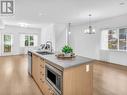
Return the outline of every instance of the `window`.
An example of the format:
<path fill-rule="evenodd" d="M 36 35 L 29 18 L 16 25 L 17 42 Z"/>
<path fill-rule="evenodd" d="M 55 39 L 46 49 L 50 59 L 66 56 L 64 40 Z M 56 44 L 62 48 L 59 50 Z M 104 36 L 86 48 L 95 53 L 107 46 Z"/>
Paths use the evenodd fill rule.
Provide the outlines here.
<path fill-rule="evenodd" d="M 25 36 L 25 46 L 34 46 L 34 36 Z"/>
<path fill-rule="evenodd" d="M 37 46 L 38 40 L 36 39 L 38 39 L 37 35 L 28 35 L 22 34 L 20 37 L 20 46 L 23 47 L 33 46 Z"/>
<path fill-rule="evenodd" d="M 117 50 L 118 48 L 118 43 L 117 30 L 109 30 L 108 33 L 108 49 L 112 49 Z"/>
<path fill-rule="evenodd" d="M 119 31 L 119 49 L 122 50 L 127 50 L 127 29 L 123 28 L 125 29 L 119 29 L 120 33 Z"/>
<path fill-rule="evenodd" d="M 118 28 L 116 29 L 110 29 L 104 30 L 103 29 L 102 34 L 101 41 L 102 39 L 101 44 L 101 49 L 108 50 L 124 51 L 127 51 L 127 28 Z"/>
<path fill-rule="evenodd" d="M 11 52 L 12 44 L 12 35 L 4 35 L 4 52 Z"/>

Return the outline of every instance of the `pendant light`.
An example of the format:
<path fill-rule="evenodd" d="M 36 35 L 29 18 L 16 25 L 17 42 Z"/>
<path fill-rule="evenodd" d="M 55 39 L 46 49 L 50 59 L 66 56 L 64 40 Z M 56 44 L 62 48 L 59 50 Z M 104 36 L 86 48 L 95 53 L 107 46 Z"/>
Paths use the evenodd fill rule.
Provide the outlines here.
<path fill-rule="evenodd" d="M 89 14 L 89 24 L 88 29 L 87 27 L 84 31 L 85 34 L 95 34 L 95 29 L 92 27 L 91 22 L 91 16 L 93 15 Z"/>
<path fill-rule="evenodd" d="M 67 40 L 66 42 L 69 46 L 70 44 L 70 39 L 71 33 L 70 26 L 71 28 L 71 23 L 68 23 L 67 26 L 66 38 Z"/>

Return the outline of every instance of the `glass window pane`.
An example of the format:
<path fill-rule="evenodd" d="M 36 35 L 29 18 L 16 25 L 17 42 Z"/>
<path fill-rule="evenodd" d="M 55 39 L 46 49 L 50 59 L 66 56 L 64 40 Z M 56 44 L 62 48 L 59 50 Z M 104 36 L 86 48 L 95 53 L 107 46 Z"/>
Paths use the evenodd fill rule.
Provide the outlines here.
<path fill-rule="evenodd" d="M 32 36 L 28 35 L 22 34 L 20 38 L 21 39 L 20 42 L 21 46 L 35 46 L 35 45 L 38 46 L 36 45 L 38 40 L 37 39 L 37 35 L 30 35 Z M 22 44 L 23 44 L 24 45 L 22 45 Z"/>
<path fill-rule="evenodd" d="M 29 46 L 29 36 L 25 36 L 25 46 Z"/>
<path fill-rule="evenodd" d="M 33 36 L 30 36 L 30 41 L 33 40 Z"/>
<path fill-rule="evenodd" d="M 34 46 L 34 43 L 32 42 L 30 42 L 30 46 Z"/>
<path fill-rule="evenodd" d="M 4 35 L 4 52 L 11 52 L 11 35 Z"/>
<path fill-rule="evenodd" d="M 108 33 L 108 48 L 111 49 L 115 50 L 119 48 L 116 47 L 118 47 L 118 43 L 117 30 L 109 30 Z"/>
<path fill-rule="evenodd" d="M 30 36 L 30 46 L 34 46 L 34 40 L 33 36 Z"/>
<path fill-rule="evenodd" d="M 126 48 L 126 38 L 127 32 L 127 28 L 121 28 L 123 29 L 119 29 L 119 50 L 126 50 L 127 46 Z"/>

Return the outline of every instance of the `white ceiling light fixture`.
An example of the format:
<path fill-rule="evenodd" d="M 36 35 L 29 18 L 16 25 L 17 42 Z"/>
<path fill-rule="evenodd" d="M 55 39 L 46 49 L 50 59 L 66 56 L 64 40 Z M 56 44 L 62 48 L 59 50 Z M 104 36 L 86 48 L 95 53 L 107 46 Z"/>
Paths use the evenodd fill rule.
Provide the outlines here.
<path fill-rule="evenodd" d="M 25 27 L 25 28 L 29 26 L 29 24 L 25 23 L 19 23 L 20 28 L 21 27 Z"/>
<path fill-rule="evenodd" d="M 96 32 L 94 28 L 92 27 L 91 22 L 91 16 L 93 15 L 89 14 L 89 24 L 88 28 L 84 29 L 84 33 L 87 34 L 95 34 Z"/>
<path fill-rule="evenodd" d="M 41 12 L 40 11 L 39 16 L 46 16 L 47 14 L 43 12 Z"/>

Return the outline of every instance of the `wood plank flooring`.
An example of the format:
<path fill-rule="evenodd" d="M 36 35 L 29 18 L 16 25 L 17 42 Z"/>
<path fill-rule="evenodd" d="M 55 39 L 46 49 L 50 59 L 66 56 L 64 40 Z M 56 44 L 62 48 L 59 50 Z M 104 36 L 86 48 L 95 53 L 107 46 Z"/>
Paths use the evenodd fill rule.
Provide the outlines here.
<path fill-rule="evenodd" d="M 94 75 L 93 79 L 94 87 L 94 95 L 127 95 L 127 67 L 125 66 L 116 65 L 107 63 L 97 63 L 99 64 L 95 64 L 94 67 Z"/>
<path fill-rule="evenodd" d="M 0 95 L 42 95 L 39 89 L 36 84 L 31 77 L 30 78 L 27 72 L 27 67 L 28 63 L 27 56 L 21 55 L 19 56 L 1 57 L 0 58 Z M 94 73 L 93 80 L 94 88 L 93 95 L 127 95 L 127 67 L 120 67 L 116 65 L 103 63 L 96 63 L 98 64 L 94 64 Z"/>
<path fill-rule="evenodd" d="M 22 56 L 16 56 L 4 57 L 0 57 L 0 95 L 42 95 L 42 94 L 38 88 L 36 84 L 31 77 L 30 78 L 27 71 L 27 67 L 28 63 L 27 60 L 27 56 L 20 55 Z"/>

